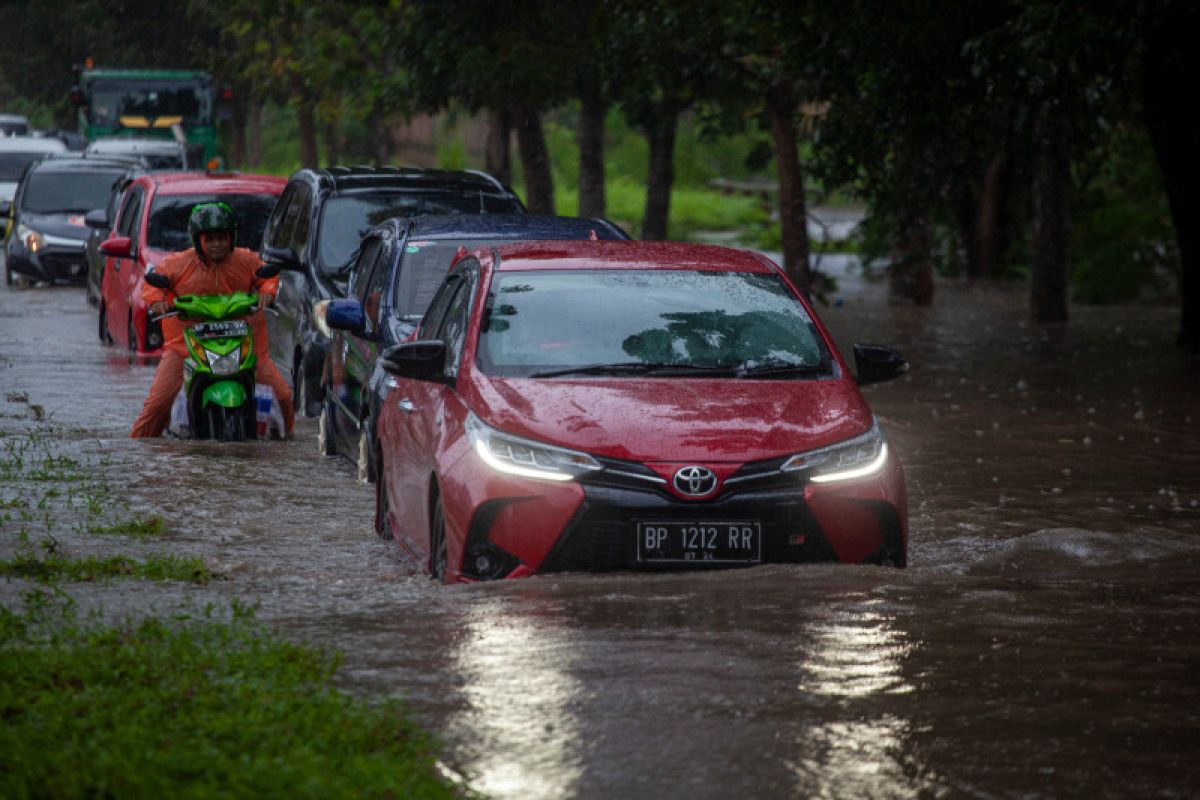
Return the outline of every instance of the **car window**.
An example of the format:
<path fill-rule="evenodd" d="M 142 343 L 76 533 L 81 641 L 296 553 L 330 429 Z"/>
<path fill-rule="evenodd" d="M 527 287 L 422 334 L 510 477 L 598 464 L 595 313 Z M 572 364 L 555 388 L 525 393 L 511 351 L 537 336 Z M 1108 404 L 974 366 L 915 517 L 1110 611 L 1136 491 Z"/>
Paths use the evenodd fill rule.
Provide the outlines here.
<path fill-rule="evenodd" d="M 311 217 L 312 198 L 311 191 L 308 186 L 302 185 L 297 188 L 295 204 L 296 208 L 294 216 L 294 226 L 291 238 L 292 248 L 297 255 L 304 254 L 308 241 Z"/>
<path fill-rule="evenodd" d="M 462 274 L 458 272 L 444 280 L 435 295 L 420 325 L 418 338 L 427 339 L 436 338 L 447 309 L 451 302 L 462 281 Z"/>
<path fill-rule="evenodd" d="M 27 152 L 18 151 L 16 152 L 0 152 L 0 181 L 13 182 L 18 181 L 25 166 L 33 161 L 44 157 L 47 153 L 31 151 Z"/>
<path fill-rule="evenodd" d="M 470 310 L 470 301 L 473 294 L 472 288 L 473 284 L 470 273 L 465 273 L 463 279 L 459 281 L 459 287 L 451 299 L 439 329 L 437 337 L 445 343 L 446 351 L 445 362 L 447 375 L 456 377 L 465 340 Z"/>
<path fill-rule="evenodd" d="M 164 194 L 160 192 L 152 200 L 146 238 L 148 247 L 169 252 L 189 249 L 192 245 L 188 231 L 188 221 L 194 206 L 201 202 L 220 201 L 230 206 L 237 222 L 236 246 L 257 250 L 261 245 L 264 227 L 277 199 L 273 194 L 226 193 L 195 195 L 180 195 Z"/>
<path fill-rule="evenodd" d="M 132 237 L 136 221 L 140 214 L 144 190 L 141 186 L 137 186 L 130 190 L 122 207 L 118 222 L 117 233 L 121 236 Z"/>
<path fill-rule="evenodd" d="M 268 228 L 270 233 L 269 246 L 276 247 L 285 247 L 290 244 L 294 230 L 296 207 L 296 200 L 300 184 L 293 184 L 286 187 L 272 213 Z"/>
<path fill-rule="evenodd" d="M 353 287 L 352 291 L 355 297 L 365 307 L 365 299 L 368 286 L 382 247 L 380 239 L 376 237 L 372 237 L 363 241 L 361 252 L 354 265 L 351 280 Z"/>
<path fill-rule="evenodd" d="M 392 248 L 388 246 L 389 242 L 385 240 L 376 240 L 378 245 L 373 267 L 364 293 L 363 302 L 364 314 L 370 322 L 369 330 L 374 330 L 378 327 L 379 310 L 384 292 L 388 284 Z"/>

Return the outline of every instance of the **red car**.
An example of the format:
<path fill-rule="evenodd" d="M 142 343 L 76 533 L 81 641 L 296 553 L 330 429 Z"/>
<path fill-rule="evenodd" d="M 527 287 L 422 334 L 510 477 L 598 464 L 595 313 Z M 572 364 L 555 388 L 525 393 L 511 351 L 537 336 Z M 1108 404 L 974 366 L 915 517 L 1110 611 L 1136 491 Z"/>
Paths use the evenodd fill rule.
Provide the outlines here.
<path fill-rule="evenodd" d="M 907 550 L 906 494 L 902 470 L 857 386 L 896 377 L 908 366 L 890 347 L 855 345 L 857 379 L 848 369 L 812 308 L 771 261 L 754 253 L 711 246 L 641 242 L 538 242 L 460 254 L 431 303 L 413 339 L 386 350 L 381 361 L 392 385 L 378 419 L 382 469 L 376 500 L 376 529 L 445 582 L 497 579 L 564 570 L 684 569 L 780 562 L 834 561 L 905 566 Z"/>
<path fill-rule="evenodd" d="M 139 356 L 161 355 L 162 335 L 158 322 L 149 322 L 141 291 L 144 272 L 171 253 L 191 248 L 187 225 L 192 206 L 202 201 L 221 200 L 232 206 L 238 221 L 237 246 L 259 250 L 264 228 L 277 199 L 286 184 L 286 178 L 264 175 L 172 171 L 144 174 L 131 182 L 122 195 L 112 234 L 99 246 L 104 259 L 99 310 L 99 335 L 102 342 L 122 344 Z"/>

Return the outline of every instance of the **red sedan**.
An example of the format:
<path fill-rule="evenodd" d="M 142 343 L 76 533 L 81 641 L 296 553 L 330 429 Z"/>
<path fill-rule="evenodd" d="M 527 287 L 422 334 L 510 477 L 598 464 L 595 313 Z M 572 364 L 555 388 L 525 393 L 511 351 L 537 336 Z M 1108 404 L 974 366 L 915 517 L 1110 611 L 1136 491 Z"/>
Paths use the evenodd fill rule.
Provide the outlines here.
<path fill-rule="evenodd" d="M 236 246 L 259 250 L 263 230 L 277 199 L 286 184 L 286 178 L 272 176 L 173 171 L 144 174 L 130 183 L 120 200 L 114 230 L 100 248 L 105 258 L 101 286 L 99 336 L 106 343 L 116 342 L 140 356 L 161 355 L 162 335 L 158 322 L 147 322 L 147 308 L 140 297 L 144 272 L 171 253 L 192 247 L 188 234 L 187 224 L 192 207 L 201 201 L 221 200 L 232 206 L 238 222 Z"/>
<path fill-rule="evenodd" d="M 812 308 L 771 261 L 751 252 L 699 245 L 638 242 L 540 242 L 460 254 L 430 305 L 413 340 L 391 347 L 382 358 L 392 386 L 378 418 L 383 477 L 377 483 L 377 529 L 444 582 L 485 580 L 565 570 L 688 569 L 779 562 L 835 561 L 905 566 L 907 550 L 906 494 L 902 470 L 857 385 L 895 378 L 908 364 L 889 347 L 855 345 L 857 379 L 846 366 Z"/>

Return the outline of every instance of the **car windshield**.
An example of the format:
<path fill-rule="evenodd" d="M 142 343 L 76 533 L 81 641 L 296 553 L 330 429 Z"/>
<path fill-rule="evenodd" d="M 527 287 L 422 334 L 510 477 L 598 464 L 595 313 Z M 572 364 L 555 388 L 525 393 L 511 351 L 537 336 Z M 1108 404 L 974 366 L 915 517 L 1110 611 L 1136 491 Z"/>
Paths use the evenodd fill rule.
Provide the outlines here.
<path fill-rule="evenodd" d="M 98 79 L 91 83 L 91 96 L 88 110 L 93 124 L 112 128 L 118 124 L 147 126 L 146 122 L 152 123 L 164 118 L 178 117 L 183 126 L 209 125 L 211 112 L 208 88 L 204 82 L 197 80 L 140 80 Z"/>
<path fill-rule="evenodd" d="M 478 364 L 486 374 L 546 377 L 556 374 L 666 374 L 694 375 L 703 370 L 724 370 L 741 374 L 828 374 L 832 359 L 806 310 L 777 274 L 682 270 L 554 271 L 498 272 L 493 279 L 478 345 Z"/>
<path fill-rule="evenodd" d="M 277 199 L 274 194 L 237 194 L 223 193 L 212 195 L 156 195 L 152 203 L 147 230 L 147 247 L 163 251 L 177 251 L 190 248 L 192 244 L 188 235 L 188 221 L 193 207 L 200 202 L 219 201 L 226 203 L 232 208 L 237 219 L 237 246 L 249 248 L 256 251 L 260 248 L 264 228 Z"/>
<path fill-rule="evenodd" d="M 27 177 L 21 206 L 24 211 L 38 213 L 85 212 L 106 206 L 115 182 L 125 173 L 126 168 L 122 167 L 111 170 L 93 170 L 73 172 L 33 170 Z"/>
<path fill-rule="evenodd" d="M 319 232 L 318 258 L 323 272 L 330 274 L 338 271 L 349 262 L 367 230 L 379 222 L 394 217 L 410 217 L 434 214 L 473 213 L 520 213 L 522 209 L 516 199 L 479 193 L 449 192 L 409 192 L 345 195 L 329 199 L 323 207 Z"/>

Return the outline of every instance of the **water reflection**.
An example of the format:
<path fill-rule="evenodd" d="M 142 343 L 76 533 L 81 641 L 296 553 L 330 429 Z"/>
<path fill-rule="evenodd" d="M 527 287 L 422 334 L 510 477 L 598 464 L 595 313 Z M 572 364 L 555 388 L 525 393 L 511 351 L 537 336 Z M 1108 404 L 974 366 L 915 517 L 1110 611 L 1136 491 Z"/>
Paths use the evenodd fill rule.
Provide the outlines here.
<path fill-rule="evenodd" d="M 566 797 L 574 795 L 573 788 L 581 773 L 582 746 L 580 724 L 570 705 L 583 696 L 583 686 L 571 673 L 576 659 L 576 642 L 567 629 L 534 614 L 518 614 L 508 603 L 486 602 L 472 609 L 453 660 L 468 706 L 450 726 L 465 731 L 466 747 L 475 752 L 470 765 L 473 787 L 486 795 L 501 797 Z"/>

